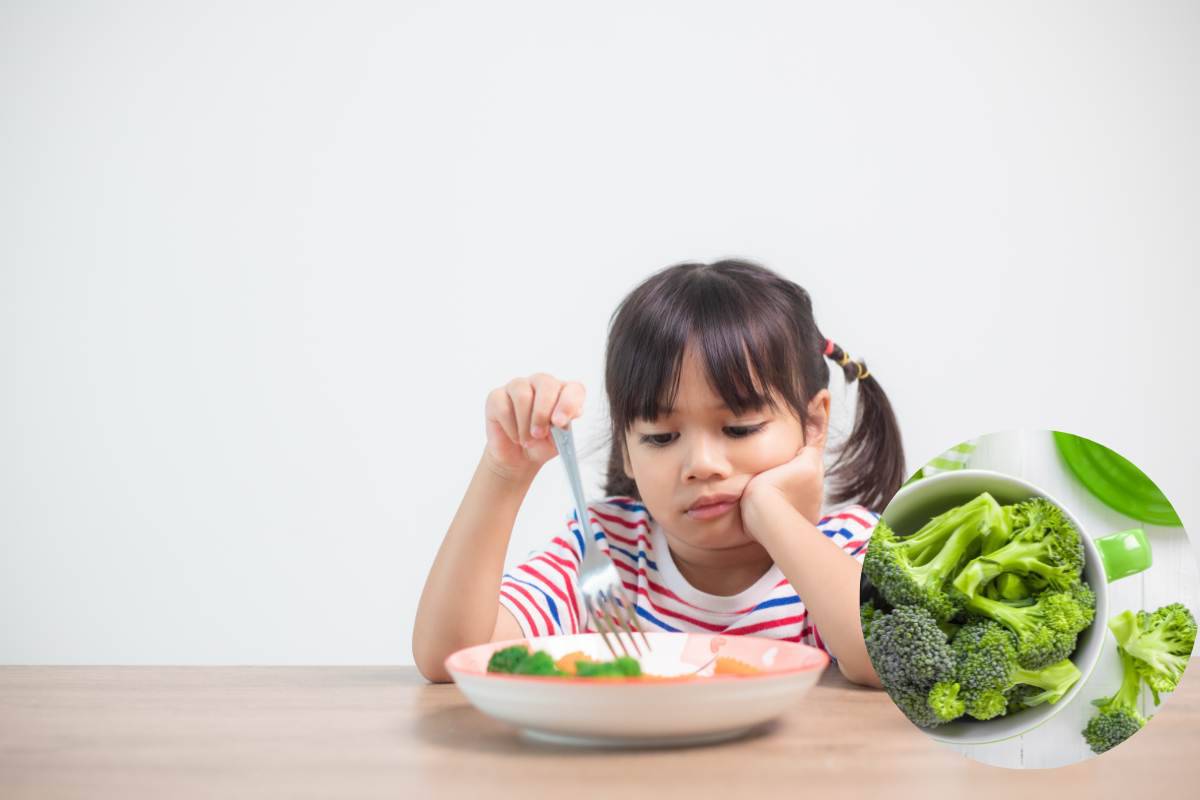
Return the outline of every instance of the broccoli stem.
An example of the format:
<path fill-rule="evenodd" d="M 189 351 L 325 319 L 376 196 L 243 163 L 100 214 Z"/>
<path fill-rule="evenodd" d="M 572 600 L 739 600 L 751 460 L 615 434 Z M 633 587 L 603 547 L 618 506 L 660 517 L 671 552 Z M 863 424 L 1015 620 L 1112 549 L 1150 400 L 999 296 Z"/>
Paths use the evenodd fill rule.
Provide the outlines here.
<path fill-rule="evenodd" d="M 902 540 L 911 564 L 919 566 L 937 558 L 951 538 L 957 536 L 962 537 L 964 528 L 974 528 L 977 535 L 982 532 L 978 530 L 984 517 L 990 515 L 995 520 L 1003 520 L 1003 515 L 997 502 L 989 493 L 984 492 L 967 503 L 949 510 L 933 518 L 920 529 Z"/>
<path fill-rule="evenodd" d="M 1123 678 L 1119 689 L 1106 703 L 1106 707 L 1114 707 L 1136 711 L 1140 694 L 1140 677 L 1129 655 L 1120 649 L 1123 669 Z"/>
<path fill-rule="evenodd" d="M 1043 693 L 1034 697 L 1035 702 L 1029 702 L 1028 705 L 1035 705 L 1044 702 L 1053 704 L 1069 690 L 1082 675 L 1076 665 L 1067 658 L 1041 670 L 1029 670 L 1019 667 L 1015 668 L 1009 677 L 1012 684 L 1027 684 L 1045 690 Z"/>

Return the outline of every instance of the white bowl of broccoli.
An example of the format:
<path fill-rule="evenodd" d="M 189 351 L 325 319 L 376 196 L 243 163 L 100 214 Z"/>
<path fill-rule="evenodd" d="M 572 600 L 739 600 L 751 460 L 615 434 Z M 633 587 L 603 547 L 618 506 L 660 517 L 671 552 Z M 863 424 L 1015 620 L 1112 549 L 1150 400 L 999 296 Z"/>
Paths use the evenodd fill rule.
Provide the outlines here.
<path fill-rule="evenodd" d="M 887 691 L 905 714 L 934 738 L 954 744 L 980 744 L 1011 739 L 1043 724 L 1069 703 L 1094 669 L 1104 644 L 1108 612 L 1107 583 L 1148 568 L 1151 554 L 1142 530 L 1131 530 L 1093 539 L 1067 507 L 1029 481 L 988 470 L 960 470 L 921 479 L 902 488 L 889 503 L 873 535 L 864 564 L 863 626 L 871 659 Z"/>

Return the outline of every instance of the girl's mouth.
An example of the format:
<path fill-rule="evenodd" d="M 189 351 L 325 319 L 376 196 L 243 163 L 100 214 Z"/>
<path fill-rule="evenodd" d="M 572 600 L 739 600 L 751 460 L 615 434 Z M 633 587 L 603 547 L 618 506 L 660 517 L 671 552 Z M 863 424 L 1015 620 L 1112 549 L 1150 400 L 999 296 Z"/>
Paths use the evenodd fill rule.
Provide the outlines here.
<path fill-rule="evenodd" d="M 738 505 L 738 500 L 731 500 L 711 505 L 702 506 L 690 509 L 686 512 L 691 519 L 706 520 L 720 516 L 730 511 Z"/>

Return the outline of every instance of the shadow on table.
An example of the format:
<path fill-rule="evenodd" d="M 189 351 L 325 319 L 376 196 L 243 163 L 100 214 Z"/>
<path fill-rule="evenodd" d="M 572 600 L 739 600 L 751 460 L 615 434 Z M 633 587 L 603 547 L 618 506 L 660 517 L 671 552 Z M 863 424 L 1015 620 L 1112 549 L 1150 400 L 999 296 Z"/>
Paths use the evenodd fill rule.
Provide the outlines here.
<path fill-rule="evenodd" d="M 494 720 L 468 704 L 429 712 L 418 717 L 413 724 L 412 733 L 425 743 L 447 748 L 478 753 L 515 753 L 538 756 L 601 756 L 619 753 L 627 755 L 637 753 L 651 754 L 682 750 L 704 750 L 743 743 L 771 735 L 781 725 L 777 719 L 759 726 L 735 738 L 713 743 L 675 746 L 580 746 L 543 742 L 527 738 L 517 729 Z"/>

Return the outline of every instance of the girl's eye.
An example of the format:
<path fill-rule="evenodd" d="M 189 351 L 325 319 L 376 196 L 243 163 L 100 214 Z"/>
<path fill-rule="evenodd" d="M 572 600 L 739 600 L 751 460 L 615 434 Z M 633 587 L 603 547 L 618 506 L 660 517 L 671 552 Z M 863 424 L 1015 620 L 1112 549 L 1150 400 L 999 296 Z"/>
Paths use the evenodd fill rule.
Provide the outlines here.
<path fill-rule="evenodd" d="M 672 433 L 662 433 L 660 434 L 644 434 L 640 436 L 640 443 L 654 447 L 665 447 L 673 441 L 676 434 Z M 728 426 L 723 428 L 731 438 L 744 438 L 760 431 L 768 424 L 764 422 L 755 425 L 747 426 Z"/>
<path fill-rule="evenodd" d="M 766 422 L 750 426 L 731 426 L 724 429 L 734 438 L 743 438 L 753 434 L 765 428 Z"/>
<path fill-rule="evenodd" d="M 647 434 L 641 435 L 640 439 L 641 443 L 656 447 L 663 447 L 669 444 L 673 439 L 674 434 L 668 433 L 663 434 Z"/>

